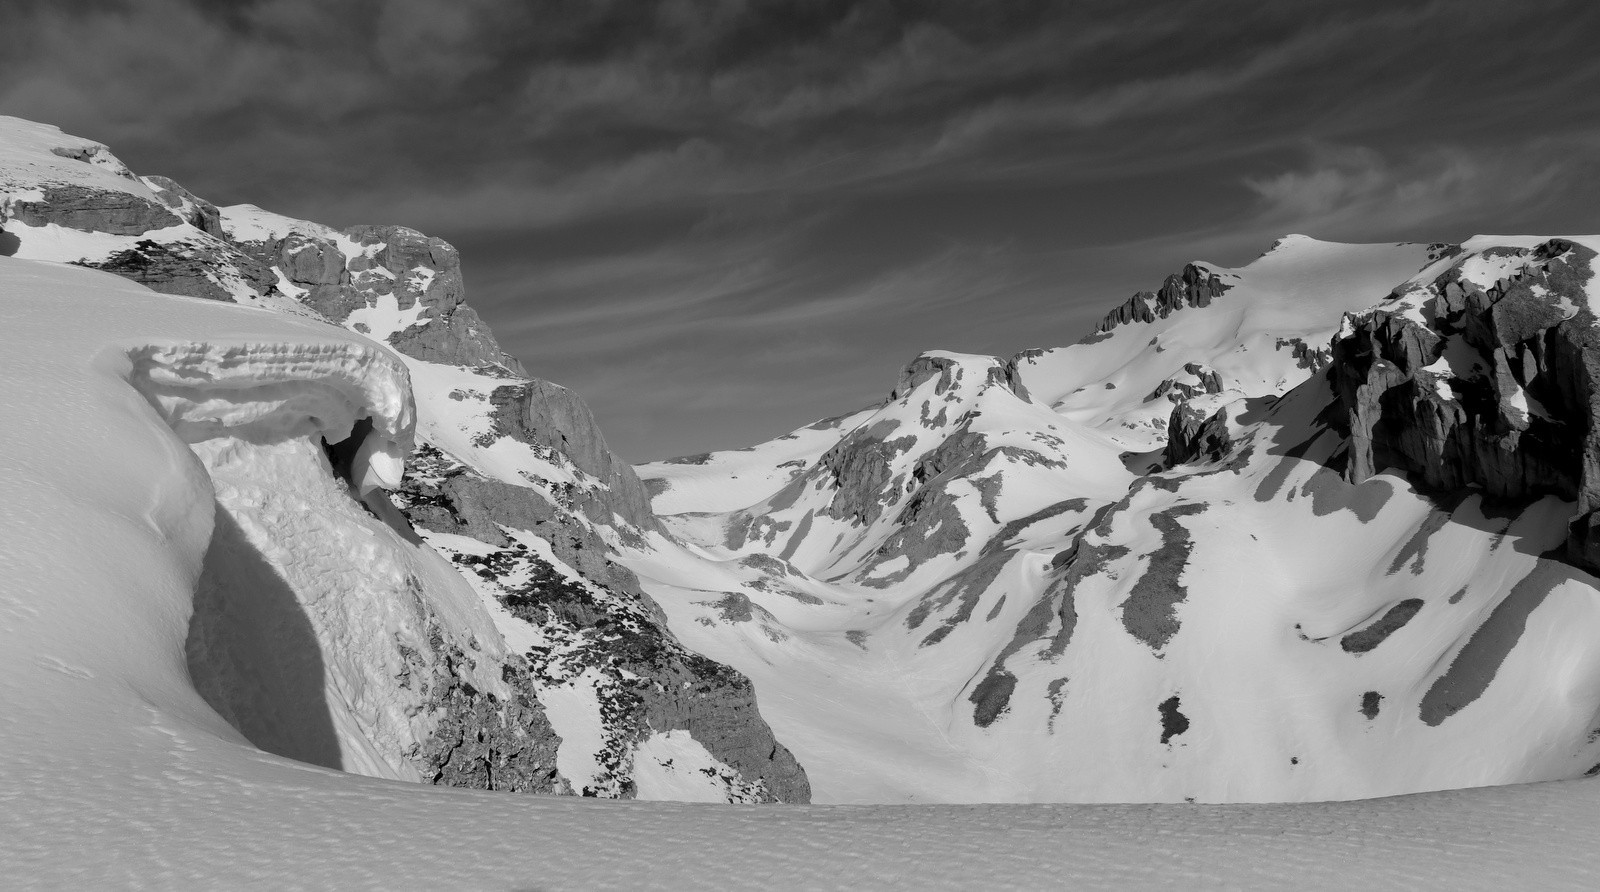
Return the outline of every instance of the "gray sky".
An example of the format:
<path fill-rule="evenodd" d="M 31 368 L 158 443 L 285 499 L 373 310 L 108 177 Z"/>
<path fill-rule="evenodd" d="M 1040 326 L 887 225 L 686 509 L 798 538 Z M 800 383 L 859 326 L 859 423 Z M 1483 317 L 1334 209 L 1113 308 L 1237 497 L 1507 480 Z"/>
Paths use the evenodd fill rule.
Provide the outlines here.
<path fill-rule="evenodd" d="M 749 444 L 880 398 L 915 353 L 934 348 L 1001 354 L 1076 341 L 1107 308 L 1193 259 L 1241 265 L 1288 231 L 1343 241 L 1456 241 L 1480 232 L 1600 232 L 1600 4 L 1588 2 L 1070 2 L 888 2 L 361 0 L 62 2 L 0 0 L 0 110 L 105 142 L 137 172 L 170 176 L 218 204 L 245 202 L 329 224 L 401 223 L 450 240 L 462 250 L 470 300 L 534 373 L 574 388 L 589 401 L 614 447 L 632 461 Z"/>

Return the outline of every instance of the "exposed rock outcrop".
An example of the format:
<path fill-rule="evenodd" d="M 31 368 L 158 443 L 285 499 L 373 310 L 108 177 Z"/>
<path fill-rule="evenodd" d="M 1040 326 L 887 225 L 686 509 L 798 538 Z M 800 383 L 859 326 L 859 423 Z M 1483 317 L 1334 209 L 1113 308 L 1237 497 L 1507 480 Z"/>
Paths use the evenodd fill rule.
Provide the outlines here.
<path fill-rule="evenodd" d="M 1202 460 L 1217 461 L 1227 456 L 1233 449 L 1226 407 L 1208 414 L 1185 402 L 1175 405 L 1168 422 L 1168 440 L 1163 453 L 1164 465 L 1170 467 Z"/>
<path fill-rule="evenodd" d="M 225 238 L 218 208 L 211 203 L 199 198 L 169 178 L 158 176 L 142 177 L 142 182 L 152 190 L 158 199 L 181 218 L 202 231 L 219 239 Z"/>
<path fill-rule="evenodd" d="M 632 467 L 611 453 L 589 408 L 576 394 L 564 387 L 538 379 L 499 387 L 490 394 L 494 432 L 531 446 L 564 454 L 579 470 L 602 484 L 596 489 L 572 488 L 573 506 L 595 522 L 610 525 L 613 513 L 641 531 L 658 528 L 647 491 Z"/>
<path fill-rule="evenodd" d="M 42 201 L 15 201 L 9 205 L 9 217 L 30 226 L 53 224 L 79 231 L 134 236 L 183 223 L 168 207 L 130 192 L 102 190 L 74 184 L 44 186 Z"/>
<path fill-rule="evenodd" d="M 142 239 L 132 248 L 117 252 L 104 260 L 78 264 L 119 275 L 162 293 L 229 302 L 235 302 L 234 294 L 224 281 L 224 276 L 234 275 L 258 293 L 267 293 L 273 286 L 274 277 L 271 272 L 249 257 L 220 242 L 198 239 L 190 241 L 160 242 Z"/>
<path fill-rule="evenodd" d="M 1579 566 L 1600 571 L 1600 398 L 1600 334 L 1588 291 L 1595 251 L 1556 238 L 1531 249 L 1494 249 L 1462 259 L 1432 282 L 1406 288 L 1375 309 L 1347 319 L 1334 344 L 1329 378 L 1336 396 L 1332 420 L 1349 435 L 1347 478 L 1358 483 L 1386 468 L 1403 469 L 1425 488 L 1450 493 L 1475 485 L 1494 498 L 1524 501 L 1551 494 L 1577 502 L 1566 553 Z"/>
<path fill-rule="evenodd" d="M 266 267 L 277 267 L 300 301 L 332 321 L 381 338 L 403 353 L 425 361 L 469 367 L 500 366 L 515 374 L 527 375 L 521 363 L 501 349 L 489 328 L 467 303 L 458 251 L 447 242 L 403 226 L 353 226 L 340 233 L 316 226 L 284 231 L 279 238 L 263 240 L 237 239 L 234 245 Z M 414 321 L 394 332 L 374 332 L 363 322 L 350 322 L 355 311 L 383 306 L 392 298 L 394 311 L 414 314 Z"/>
<path fill-rule="evenodd" d="M 1185 265 L 1181 273 L 1169 275 L 1158 291 L 1138 291 L 1123 304 L 1110 312 L 1099 324 L 1096 332 L 1107 332 L 1120 325 L 1139 322 L 1143 323 L 1166 318 L 1173 312 L 1184 307 L 1206 307 L 1215 298 L 1225 293 L 1231 286 L 1221 281 L 1220 277 L 1204 267 L 1192 263 Z"/>
<path fill-rule="evenodd" d="M 821 456 L 813 474 L 825 474 L 837 492 L 825 512 L 830 516 L 862 525 L 870 525 L 880 516 L 886 504 L 886 493 L 894 475 L 892 462 L 915 445 L 915 438 L 908 436 L 889 438 L 898 426 L 894 421 L 883 421 L 851 432 Z"/>
<path fill-rule="evenodd" d="M 630 749 L 653 732 L 685 730 L 712 755 L 764 790 L 765 801 L 807 802 L 810 794 L 805 772 L 762 719 L 750 681 L 738 671 L 685 649 L 667 628 L 665 616 L 630 571 L 610 559 L 603 540 L 571 514 L 531 490 L 481 476 L 427 445 L 414 454 L 409 465 L 418 469 L 395 495 L 407 519 L 420 529 L 469 537 L 490 546 L 488 554 L 462 553 L 453 558 L 460 567 L 501 590 L 501 605 L 561 645 L 529 655 L 531 675 L 549 684 L 593 670 L 606 680 L 599 688 L 609 768 L 616 776 L 618 794 L 629 795 Z M 508 530 L 526 530 L 549 544 L 555 559 L 577 571 L 585 582 L 574 581 L 508 534 Z"/>
<path fill-rule="evenodd" d="M 463 655 L 458 648 L 445 647 L 436 629 L 433 636 L 435 656 L 428 691 L 437 723 L 432 734 L 420 744 L 413 758 L 422 767 L 424 778 L 437 785 L 501 791 L 555 794 L 572 792 L 569 783 L 557 773 L 557 752 L 561 743 L 532 687 L 524 661 L 515 658 L 503 668 L 502 677 L 512 694 L 506 699 L 477 689 L 453 671 Z M 408 671 L 423 671 L 423 662 L 415 653 L 408 653 Z"/>
<path fill-rule="evenodd" d="M 1164 379 L 1145 399 L 1152 400 L 1165 396 L 1174 402 L 1204 394 L 1219 394 L 1224 389 L 1220 373 L 1200 363 L 1191 362 L 1184 366 L 1184 376 Z"/>
<path fill-rule="evenodd" d="M 1313 347 L 1300 337 L 1281 337 L 1276 339 L 1275 346 L 1279 349 L 1289 349 L 1296 362 L 1297 367 L 1309 370 L 1314 373 L 1324 371 L 1332 361 L 1331 347 Z"/>

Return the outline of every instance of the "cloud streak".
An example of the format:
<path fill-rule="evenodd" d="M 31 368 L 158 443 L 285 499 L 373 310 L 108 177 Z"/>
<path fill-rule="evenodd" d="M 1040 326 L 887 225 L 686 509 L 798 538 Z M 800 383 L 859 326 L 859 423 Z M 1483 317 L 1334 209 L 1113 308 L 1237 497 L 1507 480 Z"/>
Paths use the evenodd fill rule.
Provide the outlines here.
<path fill-rule="evenodd" d="M 977 4 L 952 0 L 587 0 L 246 0 L 19 0 L 7 8 L 6 52 L 0 55 L 0 112 L 49 121 L 109 144 L 138 171 L 170 175 L 214 201 L 244 201 L 336 225 L 396 221 L 454 241 L 463 248 L 471 297 L 510 346 L 544 374 L 579 387 L 634 459 L 746 442 L 873 398 L 919 348 L 1001 351 L 1076 340 L 1088 319 L 1191 258 L 1242 263 L 1286 230 L 1345 240 L 1454 239 L 1478 230 L 1595 230 L 1600 64 L 1584 37 L 1600 30 L 1600 6 L 1534 0 L 1517 6 L 1408 0 L 1313 0 L 1291 4 L 1206 0 L 1143 9 L 1103 0 Z"/>

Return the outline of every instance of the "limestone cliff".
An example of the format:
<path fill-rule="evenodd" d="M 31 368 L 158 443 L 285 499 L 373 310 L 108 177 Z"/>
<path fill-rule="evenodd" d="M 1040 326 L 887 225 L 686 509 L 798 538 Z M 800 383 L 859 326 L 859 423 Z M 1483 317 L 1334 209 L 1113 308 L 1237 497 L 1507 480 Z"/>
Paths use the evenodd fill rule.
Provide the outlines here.
<path fill-rule="evenodd" d="M 1405 285 L 1372 311 L 1347 317 L 1334 346 L 1328 375 L 1336 397 L 1332 420 L 1349 434 L 1347 478 L 1358 483 L 1389 467 L 1405 471 L 1425 488 L 1448 493 L 1476 487 L 1495 499 L 1523 502 L 1551 494 L 1575 503 L 1565 555 L 1580 567 L 1600 570 L 1600 434 L 1600 332 L 1589 294 L 1595 251 L 1565 240 L 1553 239 L 1530 248 L 1496 248 L 1463 257 L 1431 281 Z"/>

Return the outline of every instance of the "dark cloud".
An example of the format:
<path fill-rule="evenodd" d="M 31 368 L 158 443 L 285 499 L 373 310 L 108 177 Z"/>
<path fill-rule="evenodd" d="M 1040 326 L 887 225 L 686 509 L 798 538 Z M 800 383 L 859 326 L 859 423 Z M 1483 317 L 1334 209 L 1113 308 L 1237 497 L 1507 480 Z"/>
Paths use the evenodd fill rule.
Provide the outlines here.
<path fill-rule="evenodd" d="M 693 0 L 463 0 L 35 2 L 8 3 L 0 76 L 0 112 L 44 120 L 110 144 L 138 171 L 169 174 L 214 201 L 245 201 L 329 223 L 402 222 L 455 241 L 465 252 L 471 298 L 530 366 L 585 393 L 625 454 L 637 459 L 751 441 L 878 397 L 902 362 L 926 347 L 1000 352 L 1074 340 L 1102 308 L 1191 258 L 1243 263 L 1287 230 L 1346 240 L 1459 239 L 1476 231 L 1595 229 L 1600 61 L 1588 45 L 1600 28 L 1600 6 L 1576 2 L 1257 2 L 1210 0 L 1180 3 Z"/>

